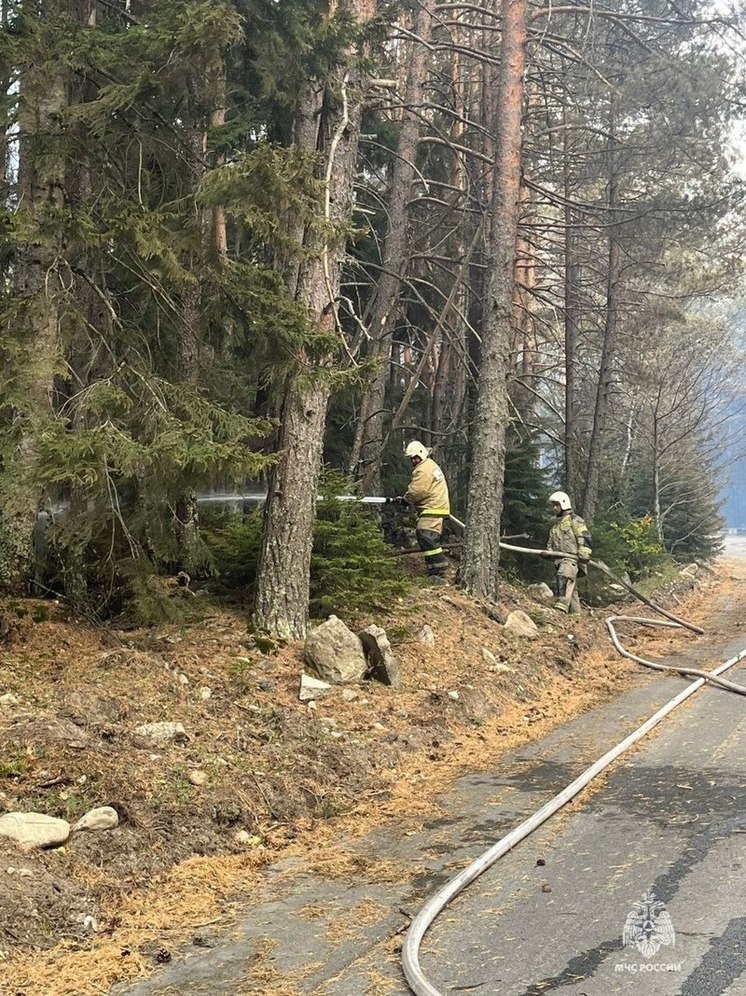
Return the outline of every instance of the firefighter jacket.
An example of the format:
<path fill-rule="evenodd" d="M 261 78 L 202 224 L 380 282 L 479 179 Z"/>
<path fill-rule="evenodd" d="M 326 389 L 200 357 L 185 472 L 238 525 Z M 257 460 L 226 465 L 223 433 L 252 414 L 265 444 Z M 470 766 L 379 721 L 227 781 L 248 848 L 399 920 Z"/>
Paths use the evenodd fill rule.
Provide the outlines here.
<path fill-rule="evenodd" d="M 450 514 L 449 494 L 445 477 L 441 469 L 430 457 L 419 463 L 415 468 L 405 496 L 406 500 L 416 508 L 418 513 L 417 528 L 441 532 L 443 525 L 443 516 Z"/>
<path fill-rule="evenodd" d="M 576 555 L 583 560 L 589 560 L 592 554 L 592 540 L 587 526 L 582 518 L 571 511 L 566 511 L 559 517 L 551 528 L 547 547 L 549 550 Z M 572 560 L 558 562 L 558 572 L 570 577 L 577 577 L 577 561 Z M 585 573 L 581 562 L 581 573 Z"/>

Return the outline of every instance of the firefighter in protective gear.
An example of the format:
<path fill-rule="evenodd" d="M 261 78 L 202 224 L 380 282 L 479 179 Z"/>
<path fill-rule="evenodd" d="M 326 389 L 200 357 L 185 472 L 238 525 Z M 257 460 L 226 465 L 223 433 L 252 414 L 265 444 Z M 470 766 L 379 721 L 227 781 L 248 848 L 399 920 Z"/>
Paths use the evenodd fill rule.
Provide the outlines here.
<path fill-rule="evenodd" d="M 580 612 L 580 604 L 576 588 L 578 575 L 583 576 L 587 573 L 587 563 L 592 554 L 592 540 L 587 526 L 581 517 L 573 513 L 571 501 L 565 492 L 554 492 L 548 500 L 556 518 L 550 531 L 547 550 L 576 555 L 571 558 L 558 560 L 556 569 L 555 594 L 554 607 L 560 611 L 575 614 Z"/>
<path fill-rule="evenodd" d="M 411 460 L 413 471 L 412 477 L 403 499 L 408 504 L 414 505 L 418 513 L 416 531 L 418 544 L 424 556 L 428 574 L 434 576 L 444 576 L 447 565 L 447 560 L 441 546 L 441 537 L 444 517 L 450 514 L 449 494 L 445 476 L 439 466 L 430 458 L 429 451 L 419 440 L 413 440 L 406 446 L 405 453 Z"/>

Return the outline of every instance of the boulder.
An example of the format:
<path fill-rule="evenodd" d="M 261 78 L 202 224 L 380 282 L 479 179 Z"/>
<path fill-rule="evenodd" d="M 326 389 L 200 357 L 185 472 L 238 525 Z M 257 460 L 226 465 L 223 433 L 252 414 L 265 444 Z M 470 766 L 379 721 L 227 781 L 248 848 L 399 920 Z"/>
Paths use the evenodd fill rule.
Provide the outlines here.
<path fill-rule="evenodd" d="M 543 582 L 527 585 L 527 592 L 536 600 L 544 604 L 551 604 L 554 598 L 554 594 L 551 588 Z"/>
<path fill-rule="evenodd" d="M 94 808 L 87 813 L 73 826 L 73 831 L 88 830 L 92 831 L 99 830 L 108 830 L 117 827 L 119 823 L 119 818 L 116 810 L 108 806 Z"/>
<path fill-rule="evenodd" d="M 537 638 L 539 632 L 538 627 L 534 622 L 526 613 L 521 610 L 514 610 L 508 615 L 504 625 L 506 631 L 515 636 L 531 639 Z"/>
<path fill-rule="evenodd" d="M 371 676 L 382 683 L 397 688 L 401 686 L 401 680 L 398 662 L 393 652 L 385 630 L 373 623 L 358 634 L 368 661 Z"/>
<path fill-rule="evenodd" d="M 337 616 L 331 615 L 328 620 L 309 632 L 305 642 L 304 659 L 321 680 L 336 684 L 347 684 L 360 681 L 366 673 L 368 666 L 361 641 Z"/>
<path fill-rule="evenodd" d="M 135 732 L 140 735 L 160 743 L 177 742 L 185 742 L 189 739 L 182 723 L 177 722 L 163 721 L 143 724 L 135 728 Z"/>
<path fill-rule="evenodd" d="M 25 850 L 56 847 L 65 843 L 71 832 L 70 824 L 66 820 L 60 819 L 37 813 L 27 813 L 13 812 L 0 817 L 0 835 L 13 839 Z"/>
<path fill-rule="evenodd" d="M 299 698 L 300 702 L 310 702 L 319 698 L 323 698 L 329 691 L 332 687 L 329 683 L 313 677 L 302 672 L 300 681 Z"/>

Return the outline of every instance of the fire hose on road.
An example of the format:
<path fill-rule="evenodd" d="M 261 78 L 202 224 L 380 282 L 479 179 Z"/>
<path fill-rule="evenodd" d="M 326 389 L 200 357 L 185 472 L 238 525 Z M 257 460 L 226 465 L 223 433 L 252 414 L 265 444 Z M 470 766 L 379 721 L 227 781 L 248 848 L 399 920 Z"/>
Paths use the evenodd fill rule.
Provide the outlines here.
<path fill-rule="evenodd" d="M 667 620 L 618 615 L 610 616 L 605 622 L 615 649 L 623 656 L 652 669 L 697 677 L 694 681 L 668 702 L 644 723 L 590 766 L 583 773 L 526 820 L 496 843 L 431 897 L 413 920 L 408 930 L 402 952 L 402 963 L 406 979 L 415 996 L 444 996 L 424 975 L 419 962 L 419 949 L 425 933 L 445 907 L 483 873 L 568 803 L 622 754 L 646 735 L 677 707 L 708 682 L 745 696 L 746 687 L 718 677 L 746 657 L 746 649 L 709 672 L 696 669 L 655 663 L 626 651 L 616 631 L 615 623 L 630 622 L 638 625 L 682 628 L 703 635 L 704 629 L 674 615 L 656 604 L 623 580 L 616 577 L 602 562 L 590 560 L 589 565 L 603 572 L 661 615 Z M 521 547 L 501 542 L 500 547 L 520 554 L 568 558 L 567 554 Z M 453 523 L 464 529 L 464 524 L 451 515 Z"/>

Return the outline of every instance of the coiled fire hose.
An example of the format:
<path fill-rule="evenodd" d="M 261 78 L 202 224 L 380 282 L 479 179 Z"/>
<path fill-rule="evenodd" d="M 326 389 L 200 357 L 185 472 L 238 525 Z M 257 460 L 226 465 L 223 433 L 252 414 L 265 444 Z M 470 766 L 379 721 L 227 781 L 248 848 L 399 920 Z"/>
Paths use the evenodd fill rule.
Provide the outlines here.
<path fill-rule="evenodd" d="M 564 789 L 526 820 L 500 840 L 452 879 L 429 899 L 411 923 L 406 936 L 402 952 L 402 966 L 408 983 L 415 996 L 444 996 L 424 975 L 419 963 L 419 949 L 425 933 L 445 907 L 477 878 L 570 801 L 625 751 L 645 736 L 671 712 L 708 682 L 746 696 L 746 687 L 720 678 L 720 674 L 746 658 L 746 649 L 709 672 L 654 663 L 625 650 L 615 630 L 614 623 L 627 622 L 644 625 L 687 629 L 701 635 L 705 630 L 675 616 L 654 603 L 621 579 L 615 577 L 605 564 L 591 560 L 589 564 L 611 577 L 657 612 L 667 617 L 667 621 L 629 616 L 611 616 L 605 621 L 613 643 L 620 654 L 647 667 L 664 671 L 673 671 L 688 676 L 695 675 L 696 679 L 660 709 L 637 729 L 600 758 Z M 553 551 L 543 551 L 500 543 L 501 548 L 531 555 L 549 554 L 553 557 L 559 556 Z M 451 516 L 455 523 L 463 528 L 463 523 Z"/>

